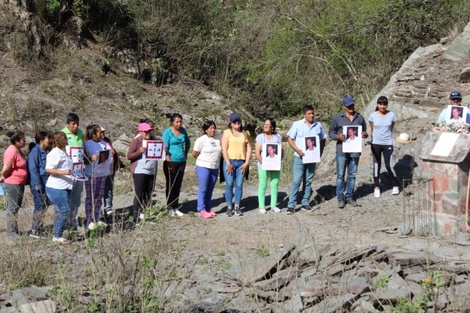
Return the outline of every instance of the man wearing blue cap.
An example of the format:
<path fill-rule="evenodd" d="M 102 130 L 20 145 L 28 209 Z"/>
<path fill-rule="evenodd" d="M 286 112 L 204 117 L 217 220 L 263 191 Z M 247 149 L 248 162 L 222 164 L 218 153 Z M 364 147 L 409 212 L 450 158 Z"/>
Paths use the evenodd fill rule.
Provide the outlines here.
<path fill-rule="evenodd" d="M 453 106 L 461 106 L 462 98 L 461 93 L 458 91 L 452 91 L 449 96 L 449 104 Z M 448 106 L 446 106 L 443 110 L 439 116 L 437 120 L 437 124 L 439 124 L 446 121 L 446 120 L 451 114 L 451 113 L 448 108 Z M 470 124 L 470 112 L 468 112 L 465 121 L 468 124 Z"/>
<path fill-rule="evenodd" d="M 346 203 L 354 207 L 358 206 L 357 202 L 353 199 L 353 194 L 355 186 L 355 179 L 359 161 L 360 153 L 343 153 L 343 141 L 345 141 L 347 137 L 343 133 L 343 126 L 349 126 L 353 125 L 362 126 L 362 138 L 367 138 L 368 136 L 366 129 L 366 122 L 363 116 L 355 111 L 355 102 L 353 98 L 348 96 L 342 100 L 343 111 L 335 116 L 329 130 L 329 135 L 332 140 L 336 140 L 336 153 L 337 179 L 336 194 L 338 201 L 338 208 L 343 209 L 346 205 Z M 348 172 L 346 180 L 345 179 L 346 167 Z"/>

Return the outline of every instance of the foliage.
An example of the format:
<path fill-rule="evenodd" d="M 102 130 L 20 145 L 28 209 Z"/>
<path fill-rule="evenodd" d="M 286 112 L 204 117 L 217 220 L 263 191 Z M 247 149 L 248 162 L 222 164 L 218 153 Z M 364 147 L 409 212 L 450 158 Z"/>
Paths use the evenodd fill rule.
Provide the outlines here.
<path fill-rule="evenodd" d="M 150 80 L 158 85 L 166 82 L 170 73 L 178 73 L 202 81 L 226 96 L 233 106 L 243 106 L 261 118 L 275 112 L 280 116 L 294 116 L 303 104 L 314 104 L 319 112 L 329 116 L 339 110 L 339 100 L 347 94 L 355 96 L 360 104 L 365 105 L 388 80 L 390 76 L 417 47 L 436 42 L 454 28 L 462 29 L 469 17 L 470 6 L 468 1 L 428 0 L 299 0 L 259 0 L 204 0 L 198 1 L 172 0 L 78 0 L 72 1 L 44 0 L 34 1 L 28 0 L 30 11 L 37 12 L 60 32 L 71 16 L 79 16 L 91 31 L 119 48 L 136 48 L 158 79 Z"/>

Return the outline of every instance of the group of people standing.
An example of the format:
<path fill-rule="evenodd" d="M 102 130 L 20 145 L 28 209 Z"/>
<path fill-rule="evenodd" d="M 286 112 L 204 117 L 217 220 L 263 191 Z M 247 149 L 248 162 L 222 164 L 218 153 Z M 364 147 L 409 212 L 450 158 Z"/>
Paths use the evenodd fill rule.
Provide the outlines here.
<path fill-rule="evenodd" d="M 9 134 L 10 144 L 4 154 L 4 164 L 1 175 L 8 198 L 7 217 L 7 231 L 9 236 L 15 238 L 19 236 L 17 218 L 18 211 L 22 204 L 25 187 L 29 182 L 34 201 L 34 209 L 31 236 L 42 237 L 42 221 L 46 207 L 52 203 L 56 206 L 53 234 L 53 241 L 64 243 L 63 232 L 68 227 L 78 227 L 77 214 L 84 186 L 86 191 L 85 204 L 86 219 L 84 227 L 92 229 L 101 223 L 102 206 L 105 202 L 104 214 L 112 212 L 114 174 L 119 168 L 119 158 L 110 141 L 105 135 L 105 129 L 96 123 L 88 125 L 84 134 L 79 127 L 79 117 L 74 113 L 68 113 L 66 121 L 66 127 L 59 132 L 54 133 L 38 132 L 27 158 L 22 151 L 26 143 L 24 132 L 16 131 Z M 225 190 L 226 212 L 228 216 L 243 216 L 240 205 L 243 193 L 243 183 L 248 173 L 252 152 L 251 135 L 243 129 L 242 120 L 238 113 L 231 113 L 228 124 L 221 137 L 216 132 L 216 123 L 210 120 L 202 125 L 203 134 L 195 140 L 192 155 L 196 160 L 196 173 L 198 185 L 197 211 L 202 218 L 212 218 L 217 215 L 212 209 L 212 194 L 220 173 L 226 184 Z M 292 181 L 286 213 L 294 214 L 301 185 L 301 209 L 312 212 L 314 208 L 310 205 L 311 187 L 317 163 L 304 163 L 302 159 L 307 151 L 301 148 L 305 138 L 318 137 L 319 143 L 312 143 L 311 150 L 319 147 L 321 156 L 324 149 L 327 134 L 321 123 L 315 119 L 315 112 L 313 106 L 308 105 L 302 108 L 303 119 L 294 122 L 287 134 L 287 142 L 294 152 Z M 362 138 L 368 138 L 366 122 L 363 116 L 356 111 L 353 97 L 347 97 L 342 100 L 343 111 L 333 118 L 328 134 L 331 139 L 336 141 L 336 162 L 337 178 L 336 194 L 339 209 L 347 205 L 357 206 L 354 196 L 355 180 L 360 154 L 343 152 L 342 143 L 348 138 L 343 132 L 344 126 L 357 125 L 362 127 Z M 179 200 L 189 150 L 191 143 L 180 113 L 170 115 L 170 126 L 164 130 L 161 138 L 165 152 L 163 167 L 166 183 L 165 193 L 169 215 L 182 216 Z M 134 183 L 135 196 L 131 214 L 135 224 L 145 217 L 145 208 L 150 205 L 155 181 L 158 162 L 145 158 L 148 140 L 159 140 L 154 133 L 154 122 L 148 119 L 139 121 L 137 134 L 129 146 L 127 154 Z M 399 194 L 400 183 L 393 169 L 393 154 L 392 131 L 397 116 L 388 110 L 388 98 L 379 96 L 376 111 L 370 115 L 369 121 L 372 137 L 372 151 L 374 162 L 374 197 L 380 197 L 379 178 L 382 153 L 388 171 L 394 182 L 392 194 Z M 272 118 L 266 118 L 263 124 L 263 132 L 256 136 L 254 153 L 257 163 L 259 181 L 258 194 L 258 209 L 260 214 L 266 214 L 266 191 L 269 184 L 271 190 L 270 209 L 274 212 L 280 212 L 278 205 L 278 193 L 280 170 L 263 170 L 263 147 L 268 147 L 266 152 L 272 157 L 284 156 L 282 138 L 276 131 L 276 121 Z M 83 160 L 84 176 L 81 180 L 76 172 L 76 160 Z M 110 151 L 105 158 L 101 159 L 102 151 Z"/>

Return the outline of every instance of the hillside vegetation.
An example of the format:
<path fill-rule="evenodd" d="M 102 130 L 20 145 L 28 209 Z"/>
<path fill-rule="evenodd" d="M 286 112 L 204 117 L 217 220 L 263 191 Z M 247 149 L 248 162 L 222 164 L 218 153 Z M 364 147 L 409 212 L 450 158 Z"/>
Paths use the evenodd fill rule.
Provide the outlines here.
<path fill-rule="evenodd" d="M 27 9 L 41 18 L 43 45 L 41 49 L 24 49 L 15 55 L 18 61 L 40 64 L 47 70 L 53 57 L 52 48 L 63 44 L 63 35 L 70 31 L 70 19 L 80 20 L 80 41 L 96 40 L 118 49 L 135 49 L 148 68 L 140 70 L 139 76 L 150 83 L 159 85 L 183 76 L 201 81 L 230 100 L 234 107 L 242 106 L 260 117 L 276 112 L 280 116 L 297 115 L 300 104 L 314 103 L 326 119 L 337 109 L 330 110 L 346 93 L 355 96 L 365 105 L 385 84 L 402 63 L 417 47 L 437 42 L 443 37 L 456 35 L 470 19 L 470 1 L 428 0 L 236 0 L 65 0 L 27 0 Z M 37 44 L 32 40 L 23 40 L 30 46 Z"/>

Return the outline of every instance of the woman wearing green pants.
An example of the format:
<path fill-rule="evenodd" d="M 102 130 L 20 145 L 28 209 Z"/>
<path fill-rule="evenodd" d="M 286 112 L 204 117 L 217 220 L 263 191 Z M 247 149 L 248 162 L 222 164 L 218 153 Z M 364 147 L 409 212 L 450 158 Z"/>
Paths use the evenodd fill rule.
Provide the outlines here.
<path fill-rule="evenodd" d="M 255 154 L 258 161 L 258 167 L 259 185 L 258 192 L 259 214 L 266 214 L 265 203 L 265 199 L 268 179 L 270 179 L 271 198 L 270 207 L 273 212 L 281 212 L 277 205 L 280 170 L 266 170 L 262 169 L 263 153 L 268 157 L 282 156 L 282 137 L 275 132 L 276 126 L 276 122 L 273 118 L 268 118 L 264 121 L 263 128 L 263 132 L 256 137 Z M 267 144 L 268 151 L 263 152 L 263 144 Z M 279 151 L 275 151 L 277 147 L 279 147 Z"/>

